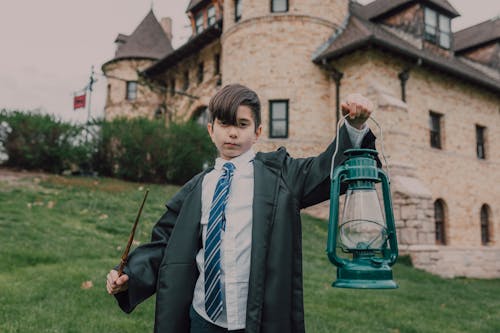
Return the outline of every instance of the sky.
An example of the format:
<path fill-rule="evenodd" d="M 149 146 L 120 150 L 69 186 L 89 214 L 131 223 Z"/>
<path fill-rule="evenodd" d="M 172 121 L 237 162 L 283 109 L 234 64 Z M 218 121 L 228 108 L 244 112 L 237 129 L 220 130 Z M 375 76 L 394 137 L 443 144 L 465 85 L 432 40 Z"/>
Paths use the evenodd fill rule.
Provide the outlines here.
<path fill-rule="evenodd" d="M 0 0 L 0 109 L 37 110 L 37 112 L 54 114 L 57 118 L 70 122 L 85 122 L 88 116 L 88 109 L 73 110 L 73 94 L 86 86 L 93 66 L 97 81 L 92 95 L 90 116 L 95 119 L 103 116 L 106 88 L 106 80 L 101 71 L 102 64 L 113 58 L 115 49 L 114 41 L 118 33 L 130 35 L 152 7 L 157 19 L 167 16 L 173 19 L 173 47 L 177 48 L 187 41 L 191 33 L 189 22 L 185 13 L 189 0 L 4 0 Z M 452 31 L 457 31 L 500 15 L 500 0 L 448 0 L 462 16 L 452 20 Z M 357 0 L 365 5 L 373 0 Z"/>

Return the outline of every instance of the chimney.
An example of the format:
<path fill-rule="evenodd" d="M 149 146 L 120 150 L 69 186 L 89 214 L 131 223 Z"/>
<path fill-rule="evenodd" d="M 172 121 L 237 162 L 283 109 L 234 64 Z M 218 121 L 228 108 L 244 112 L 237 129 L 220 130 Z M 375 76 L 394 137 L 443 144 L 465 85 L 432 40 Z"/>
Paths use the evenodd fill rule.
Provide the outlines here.
<path fill-rule="evenodd" d="M 169 17 L 163 17 L 165 18 L 161 18 L 161 22 L 160 23 L 167 37 L 171 42 L 173 37 L 172 32 L 172 19 Z"/>

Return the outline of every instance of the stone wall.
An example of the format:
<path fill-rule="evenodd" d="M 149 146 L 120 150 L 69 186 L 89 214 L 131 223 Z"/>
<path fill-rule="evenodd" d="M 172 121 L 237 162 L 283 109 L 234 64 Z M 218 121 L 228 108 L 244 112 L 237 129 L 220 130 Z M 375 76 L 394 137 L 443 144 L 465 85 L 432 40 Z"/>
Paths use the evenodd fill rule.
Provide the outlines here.
<path fill-rule="evenodd" d="M 160 107 L 163 102 L 163 95 L 160 91 L 156 91 L 146 84 L 138 84 L 137 97 L 133 102 L 126 99 L 126 81 L 138 81 L 138 71 L 142 71 L 153 64 L 153 60 L 126 59 L 122 59 L 109 62 L 103 65 L 103 71 L 107 77 L 108 87 L 107 98 L 105 106 L 105 119 L 109 120 L 118 117 L 135 117 L 139 116 L 152 118 L 155 114 L 155 111 Z"/>

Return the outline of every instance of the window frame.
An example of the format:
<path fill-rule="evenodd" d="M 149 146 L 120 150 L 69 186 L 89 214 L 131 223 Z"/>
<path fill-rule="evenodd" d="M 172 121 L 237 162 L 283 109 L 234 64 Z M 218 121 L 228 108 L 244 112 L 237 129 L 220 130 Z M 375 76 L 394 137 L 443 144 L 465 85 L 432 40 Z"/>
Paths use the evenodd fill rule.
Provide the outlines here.
<path fill-rule="evenodd" d="M 491 228 L 490 217 L 490 210 L 488 205 L 484 203 L 481 207 L 480 212 L 480 217 L 481 239 L 481 244 L 484 245 L 489 245 L 491 242 L 491 233 L 490 226 Z"/>
<path fill-rule="evenodd" d="M 430 124 L 429 128 L 430 142 L 430 146 L 433 148 L 439 149 L 443 149 L 443 141 L 442 130 L 443 114 L 438 113 L 433 111 L 429 111 L 429 120 Z M 437 119 L 437 130 L 433 127 L 436 123 L 433 121 Z"/>
<path fill-rule="evenodd" d="M 133 101 L 137 100 L 138 94 L 138 82 L 133 80 L 129 80 L 131 81 L 126 81 L 126 100 L 129 101 Z M 131 86 L 135 88 L 131 90 L 130 88 Z"/>
<path fill-rule="evenodd" d="M 196 34 L 199 34 L 204 31 L 204 15 L 203 11 L 199 11 L 195 16 L 194 20 L 195 24 L 195 30 Z M 198 24 L 201 22 L 201 25 Z"/>
<path fill-rule="evenodd" d="M 486 159 L 486 153 L 485 144 L 486 140 L 485 139 L 486 128 L 485 126 L 477 125 L 476 123 L 476 155 L 478 159 L 482 159 L 482 160 Z"/>
<path fill-rule="evenodd" d="M 438 198 L 434 203 L 434 213 L 435 235 L 435 240 L 437 245 L 447 245 L 446 232 L 446 206 L 444 200 Z M 439 208 L 442 216 L 438 216 L 438 208 Z"/>
<path fill-rule="evenodd" d="M 241 20 L 242 16 L 242 0 L 234 0 L 234 21 L 237 22 Z"/>
<path fill-rule="evenodd" d="M 274 5 L 276 0 L 270 0 L 270 12 L 273 13 L 285 13 L 289 11 L 289 1 L 287 0 L 282 0 L 286 2 L 286 9 L 284 10 L 274 10 Z"/>
<path fill-rule="evenodd" d="M 289 100 L 287 99 L 277 99 L 273 100 L 269 100 L 269 138 L 278 139 L 285 139 L 289 137 Z M 285 103 L 285 118 L 273 118 L 273 105 L 276 103 Z M 274 131 L 273 124 L 276 121 L 284 121 L 285 123 L 285 133 L 282 135 L 274 135 Z"/>
<path fill-rule="evenodd" d="M 452 45 L 451 21 L 450 17 L 443 14 L 432 8 L 425 6 L 424 9 L 424 28 L 423 35 L 424 39 L 445 49 L 451 49 Z M 447 25 L 446 30 L 441 27 L 442 18 L 446 19 Z M 435 17 L 431 25 L 431 21 L 428 17 L 430 13 L 434 13 Z M 446 46 L 443 41 L 443 37 L 445 34 L 448 38 L 448 43 Z M 427 30 L 434 30 L 434 32 L 430 32 Z"/>
<path fill-rule="evenodd" d="M 189 88 L 190 81 L 189 78 L 189 70 L 185 70 L 183 74 L 183 91 L 187 91 Z"/>
<path fill-rule="evenodd" d="M 207 25 L 210 26 L 214 25 L 216 22 L 217 21 L 216 16 L 217 16 L 216 11 L 215 5 L 211 4 L 213 5 L 208 6 L 207 9 Z M 213 15 L 209 15 L 211 14 L 210 12 L 213 8 Z"/>

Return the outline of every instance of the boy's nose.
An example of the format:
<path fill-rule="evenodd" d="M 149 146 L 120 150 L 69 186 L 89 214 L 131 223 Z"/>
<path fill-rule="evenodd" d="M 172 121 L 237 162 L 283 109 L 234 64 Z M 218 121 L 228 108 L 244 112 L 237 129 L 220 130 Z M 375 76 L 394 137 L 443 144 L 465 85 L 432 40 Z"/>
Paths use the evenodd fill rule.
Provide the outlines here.
<path fill-rule="evenodd" d="M 229 129 L 229 136 L 233 138 L 237 137 L 237 128 L 234 126 L 230 126 Z"/>

